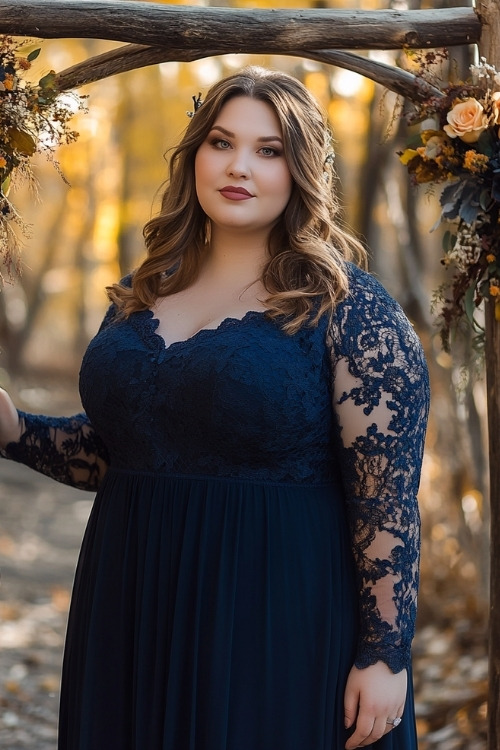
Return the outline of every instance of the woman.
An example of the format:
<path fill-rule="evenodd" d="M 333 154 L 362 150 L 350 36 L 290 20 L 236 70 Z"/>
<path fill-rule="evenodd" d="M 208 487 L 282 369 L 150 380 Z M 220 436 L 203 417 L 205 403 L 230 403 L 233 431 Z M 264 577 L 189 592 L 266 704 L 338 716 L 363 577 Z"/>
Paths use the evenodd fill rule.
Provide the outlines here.
<path fill-rule="evenodd" d="M 410 651 L 416 607 L 419 522 L 416 501 L 428 404 L 427 372 L 420 345 L 402 311 L 373 278 L 348 261 L 365 259 L 361 246 L 335 223 L 330 140 L 324 118 L 307 90 L 295 78 L 250 67 L 216 84 L 194 115 L 173 157 L 160 215 L 145 226 L 147 258 L 132 275 L 108 290 L 112 305 L 83 360 L 80 385 L 85 414 L 61 420 L 18 413 L 5 393 L 0 402 L 0 440 L 7 457 L 24 462 L 58 480 L 98 492 L 79 559 L 70 615 L 63 673 L 59 746 L 61 750 L 348 750 L 358 747 L 417 749 L 410 672 Z"/>

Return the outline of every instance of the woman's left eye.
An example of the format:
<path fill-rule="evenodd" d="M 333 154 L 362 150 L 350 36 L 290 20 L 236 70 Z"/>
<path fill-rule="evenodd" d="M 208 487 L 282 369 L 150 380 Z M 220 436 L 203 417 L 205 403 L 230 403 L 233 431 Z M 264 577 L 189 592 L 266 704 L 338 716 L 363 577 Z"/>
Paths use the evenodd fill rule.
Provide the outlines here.
<path fill-rule="evenodd" d="M 274 148 L 270 147 L 261 147 L 260 152 L 265 156 L 278 156 L 279 154 L 278 150 Z"/>

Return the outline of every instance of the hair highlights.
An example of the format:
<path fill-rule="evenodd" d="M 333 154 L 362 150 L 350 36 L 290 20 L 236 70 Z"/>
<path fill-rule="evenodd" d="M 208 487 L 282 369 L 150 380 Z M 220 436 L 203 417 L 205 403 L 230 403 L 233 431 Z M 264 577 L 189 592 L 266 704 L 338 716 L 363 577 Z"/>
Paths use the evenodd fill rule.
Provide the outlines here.
<path fill-rule="evenodd" d="M 235 96 L 248 96 L 269 104 L 279 119 L 283 133 L 284 153 L 293 181 L 292 194 L 285 210 L 271 231 L 268 241 L 269 259 L 263 270 L 262 279 L 269 296 L 265 301 L 271 317 L 279 319 L 284 330 L 292 334 L 306 322 L 314 324 L 326 310 L 332 311 L 349 289 L 344 260 L 352 260 L 362 265 L 366 262 L 366 251 L 353 236 L 342 229 L 337 219 L 338 203 L 333 189 L 334 175 L 330 133 L 324 116 L 313 97 L 299 81 L 288 75 L 255 67 L 249 67 L 221 81 L 213 86 L 191 120 L 179 145 L 170 159 L 169 180 L 163 196 L 159 215 L 147 223 L 144 229 L 147 257 L 134 273 L 131 288 L 116 284 L 108 288 L 109 297 L 125 315 L 151 307 L 158 297 L 176 293 L 188 287 L 197 278 L 203 253 L 210 236 L 210 225 L 196 198 L 194 162 L 197 150 L 205 140 L 224 104 Z"/>

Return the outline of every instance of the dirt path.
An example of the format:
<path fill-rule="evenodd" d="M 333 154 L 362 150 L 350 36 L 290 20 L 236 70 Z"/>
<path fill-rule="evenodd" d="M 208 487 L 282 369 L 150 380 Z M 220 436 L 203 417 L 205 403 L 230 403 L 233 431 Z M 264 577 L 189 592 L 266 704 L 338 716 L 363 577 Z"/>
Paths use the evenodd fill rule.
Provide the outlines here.
<path fill-rule="evenodd" d="M 93 498 L 92 494 L 64 487 L 17 464 L 0 460 L 0 565 L 2 577 L 0 592 L 0 747 L 6 750 L 54 750 L 56 744 L 61 662 L 70 593 L 80 543 Z"/>

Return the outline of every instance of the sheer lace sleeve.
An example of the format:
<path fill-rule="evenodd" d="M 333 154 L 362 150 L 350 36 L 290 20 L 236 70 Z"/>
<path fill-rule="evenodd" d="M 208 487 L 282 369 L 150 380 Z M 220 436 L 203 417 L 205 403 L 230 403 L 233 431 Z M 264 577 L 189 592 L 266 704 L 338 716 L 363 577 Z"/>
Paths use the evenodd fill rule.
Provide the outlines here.
<path fill-rule="evenodd" d="M 363 669 L 381 659 L 396 673 L 409 665 L 417 602 L 420 522 L 416 494 L 418 489 L 428 409 L 429 393 L 427 370 L 420 342 L 400 307 L 372 277 L 356 269 L 353 273 L 351 293 L 338 307 L 329 332 L 329 346 L 332 358 L 333 386 L 333 403 L 339 427 L 340 441 L 340 466 L 346 491 L 349 520 L 360 595 L 361 627 L 356 666 Z"/>
<path fill-rule="evenodd" d="M 92 427 L 86 415 L 82 413 L 71 417 L 47 417 L 19 412 L 22 426 L 22 433 L 19 442 L 8 444 L 3 452 L 4 457 L 24 464 L 58 481 L 84 490 L 95 491 L 106 471 L 109 461 L 106 448 Z"/>
<path fill-rule="evenodd" d="M 24 464 L 60 482 L 85 490 L 96 491 L 109 465 L 109 456 L 105 445 L 94 429 L 85 413 L 81 413 L 71 417 L 51 417 L 29 414 L 19 411 L 22 431 L 18 442 L 8 444 L 4 451 L 0 452 L 1 456 Z M 99 329 L 103 330 L 115 318 L 116 308 L 111 304 Z M 130 277 L 125 277 L 124 282 L 130 284 Z"/>

